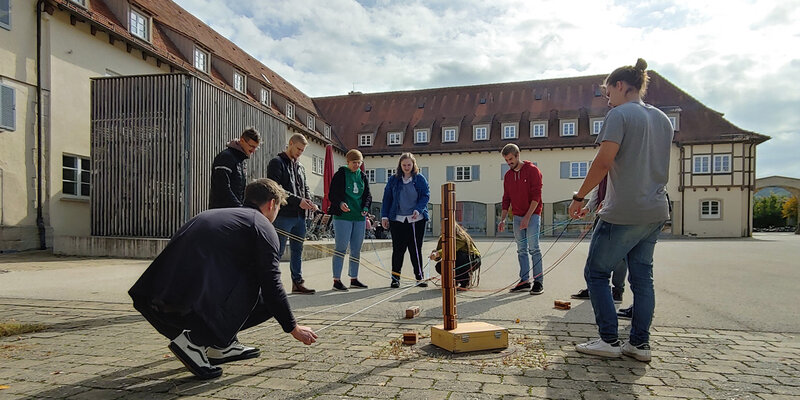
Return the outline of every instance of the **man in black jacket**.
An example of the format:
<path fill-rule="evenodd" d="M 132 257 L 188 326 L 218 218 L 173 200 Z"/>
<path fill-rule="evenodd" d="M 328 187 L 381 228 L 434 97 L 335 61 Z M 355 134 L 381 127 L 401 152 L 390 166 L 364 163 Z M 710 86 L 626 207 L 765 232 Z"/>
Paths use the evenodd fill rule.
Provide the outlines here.
<path fill-rule="evenodd" d="M 287 235 L 290 239 L 290 265 L 291 277 L 293 282 L 292 293 L 301 294 L 314 294 L 315 290 L 304 287 L 301 269 L 303 246 L 306 233 L 306 210 L 316 211 L 317 207 L 310 199 L 310 193 L 306 179 L 305 170 L 298 160 L 309 141 L 300 133 L 293 135 L 289 140 L 286 150 L 272 159 L 268 165 L 267 177 L 275 181 L 284 188 L 288 195 L 287 205 L 282 207 L 274 223 L 275 227 L 278 231 L 278 237 L 280 242 L 279 257 L 283 255 L 286 245 Z"/>
<path fill-rule="evenodd" d="M 134 307 L 162 334 L 171 340 L 169 348 L 190 371 L 202 380 L 221 376 L 222 370 L 217 364 L 260 356 L 260 351 L 256 348 L 245 346 L 238 342 L 237 333 L 274 317 L 285 331 L 308 346 L 318 338 L 310 328 L 297 325 L 281 282 L 280 275 L 277 235 L 272 223 L 285 199 L 284 191 L 275 182 L 268 179 L 259 179 L 246 186 L 244 207 L 208 210 L 195 216 L 176 232 L 168 244 L 129 291 Z"/>
<path fill-rule="evenodd" d="M 260 143 L 260 133 L 252 127 L 248 127 L 242 133 L 239 139 L 235 139 L 229 142 L 226 149 L 220 152 L 215 158 L 212 165 L 211 188 L 210 193 L 209 208 L 241 207 L 243 203 L 246 181 L 246 169 L 244 162 L 258 147 Z"/>

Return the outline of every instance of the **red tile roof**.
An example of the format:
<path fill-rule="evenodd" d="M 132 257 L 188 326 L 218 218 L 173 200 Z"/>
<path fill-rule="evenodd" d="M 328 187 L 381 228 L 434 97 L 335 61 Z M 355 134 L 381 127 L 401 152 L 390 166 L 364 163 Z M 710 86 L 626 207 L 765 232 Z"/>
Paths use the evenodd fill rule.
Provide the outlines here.
<path fill-rule="evenodd" d="M 599 87 L 605 75 L 431 89 L 314 98 L 317 106 L 347 148 L 358 148 L 358 134 L 366 132 L 377 132 L 372 147 L 359 147 L 365 155 L 410 151 L 418 153 L 481 151 L 497 151 L 508 142 L 515 142 L 522 148 L 536 148 L 593 146 L 596 136 L 590 134 L 590 118 L 602 118 L 608 110 L 606 98 L 600 95 Z M 651 70 L 651 81 L 645 101 L 661 108 L 666 112 L 680 110 L 679 131 L 675 135 L 675 143 L 729 142 L 738 136 L 761 142 L 770 138 L 740 129 Z M 416 144 L 411 140 L 404 140 L 401 146 L 387 146 L 386 133 L 399 124 L 406 124 L 406 139 L 413 133 L 413 129 L 431 128 L 429 143 Z M 531 138 L 529 121 L 549 120 L 547 138 Z M 560 136 L 560 119 L 578 119 L 577 135 L 570 137 Z M 501 126 L 502 122 L 519 122 L 518 139 L 502 140 Z M 473 125 L 491 123 L 490 140 L 473 142 Z M 442 126 L 460 126 L 457 143 L 442 143 Z"/>

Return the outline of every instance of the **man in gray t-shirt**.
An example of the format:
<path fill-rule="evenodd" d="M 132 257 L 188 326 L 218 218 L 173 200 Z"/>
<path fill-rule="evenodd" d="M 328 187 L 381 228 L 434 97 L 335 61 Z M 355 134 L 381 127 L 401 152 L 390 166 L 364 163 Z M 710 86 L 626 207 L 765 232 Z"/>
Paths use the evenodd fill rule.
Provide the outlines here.
<path fill-rule="evenodd" d="M 583 183 L 569 207 L 570 218 L 581 218 L 587 213 L 583 209 L 584 197 L 608 174 L 607 191 L 603 206 L 599 213 L 600 220 L 594 228 L 584 272 L 599 333 L 599 339 L 576 345 L 577 352 L 608 357 L 618 357 L 624 354 L 641 361 L 650 361 L 649 331 L 655 305 L 655 296 L 653 286 L 653 254 L 658 235 L 665 221 L 669 219 L 669 209 L 665 188 L 668 178 L 670 154 L 673 130 L 667 116 L 655 107 L 645 104 L 642 100 L 647 85 L 646 63 L 640 59 L 637 65 L 618 68 L 606 80 L 604 87 L 612 109 L 608 112 L 597 140 L 600 147 Z M 634 300 L 629 342 L 623 343 L 618 339 L 618 322 L 609 282 L 612 271 L 620 259 L 627 259 L 630 285 Z"/>

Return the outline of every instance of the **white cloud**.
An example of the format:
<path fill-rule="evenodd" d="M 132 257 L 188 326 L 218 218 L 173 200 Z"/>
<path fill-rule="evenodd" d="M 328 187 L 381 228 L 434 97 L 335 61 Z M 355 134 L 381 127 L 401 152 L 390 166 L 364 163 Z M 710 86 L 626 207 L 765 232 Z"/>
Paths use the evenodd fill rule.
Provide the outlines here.
<path fill-rule="evenodd" d="M 800 177 L 793 154 L 800 154 L 800 57 L 795 49 L 800 48 L 800 0 L 774 2 L 767 0 L 714 0 L 701 2 L 684 0 L 554 1 L 500 0 L 489 2 L 477 0 L 453 1 L 392 0 L 268 1 L 176 0 L 178 3 L 312 97 L 344 94 L 353 89 L 368 92 L 399 90 L 512 81 L 608 73 L 620 65 L 633 64 L 638 57 L 646 58 L 650 67 L 743 129 L 775 137 L 759 147 L 759 177 L 766 172 Z"/>

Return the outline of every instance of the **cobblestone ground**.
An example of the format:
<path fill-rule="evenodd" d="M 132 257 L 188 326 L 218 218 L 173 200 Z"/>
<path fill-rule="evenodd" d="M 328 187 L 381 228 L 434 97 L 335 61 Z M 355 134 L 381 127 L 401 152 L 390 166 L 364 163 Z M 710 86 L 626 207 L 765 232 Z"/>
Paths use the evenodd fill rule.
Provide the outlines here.
<path fill-rule="evenodd" d="M 153 330 L 129 305 L 114 303 L 4 299 L 0 298 L 1 319 L 48 325 L 43 332 L 0 338 L 0 399 L 68 398 L 73 399 L 164 399 L 179 398 L 212 399 L 299 399 L 381 398 L 414 399 L 492 399 L 527 398 L 578 399 L 689 398 L 696 399 L 800 399 L 800 340 L 791 334 L 670 328 L 653 329 L 653 360 L 648 365 L 628 358 L 610 360 L 581 355 L 574 351 L 574 344 L 596 337 L 594 325 L 528 321 L 485 321 L 509 328 L 511 346 L 505 352 L 452 355 L 434 348 L 425 340 L 430 326 L 440 321 L 425 319 L 401 320 L 390 316 L 381 321 L 364 321 L 355 316 L 322 331 L 318 343 L 310 347 L 300 344 L 272 323 L 240 334 L 240 340 L 263 349 L 260 358 L 225 364 L 223 377 L 210 381 L 197 381 L 166 348 L 167 341 Z M 424 338 L 412 348 L 400 345 L 397 340 L 404 331 L 418 330 Z M 320 329 L 345 315 L 327 315 L 325 319 L 303 319 L 301 323 Z"/>

